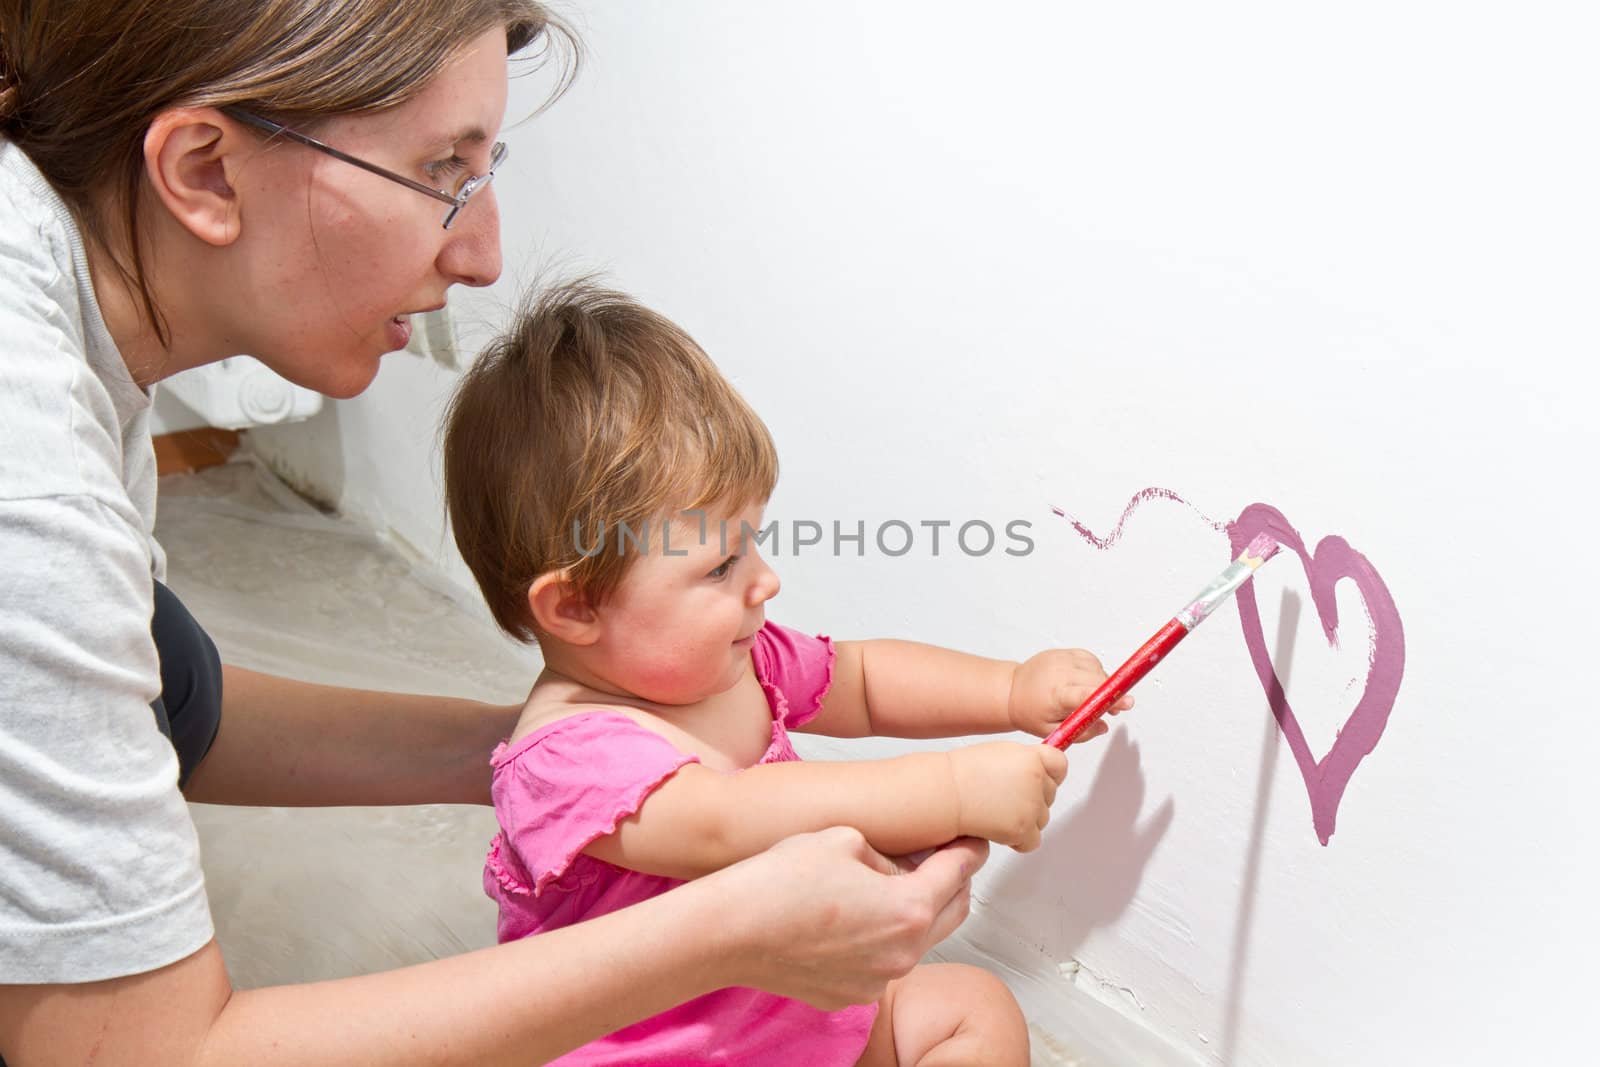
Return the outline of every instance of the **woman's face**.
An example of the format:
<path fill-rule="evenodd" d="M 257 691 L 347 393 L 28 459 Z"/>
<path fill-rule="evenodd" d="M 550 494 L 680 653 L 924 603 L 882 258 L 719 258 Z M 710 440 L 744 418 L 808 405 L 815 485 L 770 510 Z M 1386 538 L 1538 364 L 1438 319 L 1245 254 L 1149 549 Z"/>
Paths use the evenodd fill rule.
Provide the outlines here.
<path fill-rule="evenodd" d="M 230 288 L 241 294 L 233 324 L 237 351 L 252 354 L 290 381 L 334 397 L 355 396 L 374 379 L 381 355 L 405 347 L 412 331 L 411 315 L 442 307 L 451 284 L 488 285 L 500 274 L 499 219 L 493 184 L 477 192 L 446 231 L 442 224 L 450 205 L 304 145 L 276 137 L 241 170 L 239 263 L 243 274 Z M 452 190 L 469 174 L 484 174 L 506 109 L 508 68 L 504 29 L 499 27 L 478 37 L 418 95 L 401 106 L 375 115 L 338 117 L 305 131 L 330 146 L 434 188 Z"/>

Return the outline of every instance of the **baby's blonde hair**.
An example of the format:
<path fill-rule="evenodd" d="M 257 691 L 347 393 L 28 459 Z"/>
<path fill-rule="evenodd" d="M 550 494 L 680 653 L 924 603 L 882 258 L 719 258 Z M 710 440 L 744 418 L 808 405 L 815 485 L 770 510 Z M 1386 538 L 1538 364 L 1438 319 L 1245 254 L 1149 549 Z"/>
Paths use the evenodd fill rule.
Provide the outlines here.
<path fill-rule="evenodd" d="M 625 295 L 583 280 L 547 289 L 533 299 L 463 378 L 446 411 L 444 449 L 446 498 L 456 543 L 498 624 L 515 638 L 534 641 L 538 635 L 528 601 L 528 588 L 539 575 L 560 571 L 590 603 L 599 605 L 621 580 L 637 549 L 618 530 L 646 531 L 684 510 L 720 506 L 735 512 L 768 499 L 777 480 L 779 461 L 768 429 L 695 342 L 679 327 Z"/>

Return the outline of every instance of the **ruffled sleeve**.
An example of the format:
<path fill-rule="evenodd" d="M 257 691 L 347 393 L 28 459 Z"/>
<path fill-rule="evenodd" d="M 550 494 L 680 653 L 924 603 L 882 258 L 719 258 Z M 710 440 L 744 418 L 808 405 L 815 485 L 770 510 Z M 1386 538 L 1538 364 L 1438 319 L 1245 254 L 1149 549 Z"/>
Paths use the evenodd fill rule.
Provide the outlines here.
<path fill-rule="evenodd" d="M 768 621 L 757 633 L 752 648 L 752 662 L 755 674 L 766 692 L 775 717 L 790 729 L 797 728 L 816 716 L 831 685 L 836 652 L 830 637 L 814 636 Z"/>
<path fill-rule="evenodd" d="M 697 756 L 682 752 L 664 738 L 617 712 L 594 712 L 572 716 L 547 725 L 495 754 L 492 796 L 504 840 L 533 881 L 535 897 L 565 872 L 588 844 L 615 831 L 619 822 L 637 812 L 649 794 L 686 764 L 700 762 Z"/>

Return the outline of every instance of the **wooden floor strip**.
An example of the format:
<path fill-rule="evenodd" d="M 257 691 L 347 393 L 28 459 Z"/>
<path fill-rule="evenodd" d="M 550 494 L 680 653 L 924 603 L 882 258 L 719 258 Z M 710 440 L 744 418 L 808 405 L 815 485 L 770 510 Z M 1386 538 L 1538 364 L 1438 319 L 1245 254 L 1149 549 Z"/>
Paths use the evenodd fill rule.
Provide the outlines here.
<path fill-rule="evenodd" d="M 153 438 L 159 475 L 188 473 L 225 463 L 238 447 L 241 439 L 240 432 L 209 427 L 203 427 L 190 430 L 160 435 Z"/>

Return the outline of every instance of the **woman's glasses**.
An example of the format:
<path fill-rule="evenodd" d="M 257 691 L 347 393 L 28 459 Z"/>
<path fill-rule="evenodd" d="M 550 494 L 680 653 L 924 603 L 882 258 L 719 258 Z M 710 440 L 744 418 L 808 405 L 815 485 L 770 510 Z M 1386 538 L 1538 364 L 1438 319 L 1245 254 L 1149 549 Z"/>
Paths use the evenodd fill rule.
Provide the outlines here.
<path fill-rule="evenodd" d="M 443 227 L 448 230 L 460 212 L 474 195 L 489 184 L 509 152 L 504 142 L 495 142 L 491 149 L 489 171 L 483 175 L 468 175 L 461 180 L 453 191 L 437 189 L 341 151 L 311 137 L 237 107 L 225 107 L 223 112 L 246 124 L 271 135 L 280 135 L 441 201 L 450 206 L 443 220 Z"/>

